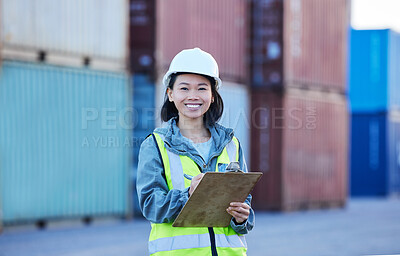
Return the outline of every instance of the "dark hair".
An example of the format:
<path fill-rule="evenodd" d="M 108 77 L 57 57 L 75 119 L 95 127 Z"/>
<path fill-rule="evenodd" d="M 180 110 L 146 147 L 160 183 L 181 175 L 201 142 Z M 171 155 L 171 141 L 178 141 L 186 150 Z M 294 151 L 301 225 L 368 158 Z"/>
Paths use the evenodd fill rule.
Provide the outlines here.
<path fill-rule="evenodd" d="M 209 76 L 200 74 L 196 74 L 202 76 L 208 79 L 211 85 L 211 91 L 214 98 L 214 102 L 210 106 L 208 110 L 204 115 L 204 123 L 209 126 L 213 125 L 221 118 L 223 111 L 224 106 L 223 105 L 223 101 L 220 95 L 216 89 L 216 80 Z M 164 103 L 161 110 L 161 118 L 165 123 L 169 120 L 174 117 L 179 117 L 177 108 L 175 106 L 174 102 L 169 101 L 167 93 L 167 88 L 165 92 Z M 170 79 L 168 84 L 168 88 L 173 89 L 173 86 L 176 80 L 179 75 L 188 74 L 194 74 L 192 73 L 183 72 L 179 72 L 170 75 Z"/>

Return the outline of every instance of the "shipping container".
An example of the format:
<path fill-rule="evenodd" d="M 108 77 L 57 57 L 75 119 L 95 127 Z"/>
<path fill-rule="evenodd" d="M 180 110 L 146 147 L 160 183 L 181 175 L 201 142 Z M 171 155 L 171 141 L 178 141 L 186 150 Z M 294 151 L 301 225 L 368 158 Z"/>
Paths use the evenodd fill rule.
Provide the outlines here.
<path fill-rule="evenodd" d="M 351 149 L 350 190 L 352 196 L 385 196 L 398 193 L 400 192 L 400 112 L 372 112 L 370 113 L 353 113 L 351 119 Z"/>
<path fill-rule="evenodd" d="M 267 90 L 273 87 L 289 86 L 315 88 L 340 92 L 346 92 L 347 43 L 349 19 L 349 5 L 347 0 L 274 0 L 268 1 L 252 0 L 251 47 L 251 78 L 252 84 L 255 88 Z"/>
<path fill-rule="evenodd" d="M 92 71 L 86 69 L 68 68 L 4 60 L 0 77 L 0 108 L 3 112 L 0 116 L 0 181 L 2 208 L 2 221 L 6 224 L 29 222 L 59 218 L 94 217 L 102 215 L 125 216 L 131 213 L 130 179 L 129 174 L 131 163 L 132 148 L 129 141 L 132 125 L 129 99 L 131 94 L 130 84 L 126 75 L 117 73 Z"/>
<path fill-rule="evenodd" d="M 164 73 L 168 68 L 171 61 L 176 54 L 184 49 L 198 47 L 208 52 L 213 55 L 219 65 L 219 70 L 223 81 L 229 81 L 244 84 L 248 78 L 247 48 L 248 28 L 248 1 L 244 0 L 223 0 L 215 1 L 211 0 L 193 1 L 169 0 L 168 1 L 158 0 L 156 13 L 157 35 L 156 49 L 157 55 L 157 67 L 160 73 Z"/>
<path fill-rule="evenodd" d="M 224 103 L 224 111 L 220 121 L 218 122 L 222 125 L 234 129 L 234 134 L 238 139 L 242 148 L 248 166 L 250 166 L 250 117 L 250 96 L 248 88 L 246 85 L 238 84 L 227 82 L 223 82 L 223 85 L 219 91 Z"/>
<path fill-rule="evenodd" d="M 265 174 L 253 192 L 253 205 L 255 209 L 270 210 L 296 210 L 304 208 L 342 206 L 346 203 L 347 191 L 347 180 L 348 122 L 346 100 L 342 95 L 308 90 L 289 89 L 284 91 L 253 93 L 252 98 L 251 165 L 251 171 L 260 171 Z"/>
<path fill-rule="evenodd" d="M 388 142 L 388 162 L 389 176 L 388 174 L 389 180 L 389 193 L 399 195 L 400 193 L 400 112 L 396 110 L 397 111 L 390 111 L 388 115 L 388 123 L 389 129 L 388 134 L 389 134 L 387 142 Z"/>
<path fill-rule="evenodd" d="M 364 112 L 368 113 L 373 112 L 384 112 L 393 109 L 400 109 L 400 34 L 389 29 L 381 30 L 352 30 L 351 31 L 350 55 L 349 76 L 349 92 L 350 108 L 352 112 L 357 113 Z"/>
<path fill-rule="evenodd" d="M 128 62 L 128 48 L 129 2 L 125 0 L 88 0 L 84 1 L 76 0 L 51 1 L 43 0 L 31 1 L 27 0 L 14 0 L 10 1 L 3 1 L 1 5 L 1 39 L 3 46 L 2 52 L 3 58 L 33 61 L 43 61 L 59 65 L 88 66 L 98 69 L 125 70 Z"/>
<path fill-rule="evenodd" d="M 133 75 L 133 96 L 134 118 L 134 131 L 146 131 L 151 133 L 154 128 L 155 104 L 155 85 L 150 76 L 146 74 L 137 73 Z"/>
<path fill-rule="evenodd" d="M 133 75 L 133 107 L 134 111 L 133 124 L 133 162 L 133 175 L 132 179 L 133 183 L 133 207 L 135 216 L 142 216 L 136 190 L 136 182 L 138 159 L 139 152 L 141 144 L 148 135 L 152 133 L 155 127 L 155 122 L 157 111 L 155 107 L 155 85 L 150 75 L 148 74 L 143 74 L 137 73 Z"/>
<path fill-rule="evenodd" d="M 130 52 L 130 68 L 132 72 L 136 73 L 136 72 L 153 74 L 155 66 L 155 60 L 154 56 L 155 52 L 155 12 L 155 0 L 130 0 L 130 26 L 129 30 L 130 46 L 129 44 Z"/>

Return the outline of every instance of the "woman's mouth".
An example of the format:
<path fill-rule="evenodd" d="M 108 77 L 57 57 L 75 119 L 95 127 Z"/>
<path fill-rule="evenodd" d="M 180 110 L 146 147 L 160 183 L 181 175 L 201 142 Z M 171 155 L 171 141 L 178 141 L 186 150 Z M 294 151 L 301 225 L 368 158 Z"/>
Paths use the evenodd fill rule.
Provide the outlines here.
<path fill-rule="evenodd" d="M 192 110 L 195 110 L 201 107 L 202 104 L 185 104 L 185 106 Z"/>

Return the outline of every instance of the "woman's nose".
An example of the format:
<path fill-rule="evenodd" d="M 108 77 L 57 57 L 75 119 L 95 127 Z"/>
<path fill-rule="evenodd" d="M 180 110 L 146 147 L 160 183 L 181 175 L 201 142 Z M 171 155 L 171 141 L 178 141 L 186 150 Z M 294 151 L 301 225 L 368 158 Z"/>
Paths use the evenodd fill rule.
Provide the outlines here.
<path fill-rule="evenodd" d="M 188 98 L 191 99 L 198 99 L 199 97 L 197 91 L 198 90 L 190 90 Z"/>

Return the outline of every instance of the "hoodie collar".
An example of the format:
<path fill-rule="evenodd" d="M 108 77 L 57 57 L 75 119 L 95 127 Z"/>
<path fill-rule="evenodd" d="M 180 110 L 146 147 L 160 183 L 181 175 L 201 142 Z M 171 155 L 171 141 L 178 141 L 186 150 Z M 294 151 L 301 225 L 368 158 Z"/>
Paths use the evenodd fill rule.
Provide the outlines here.
<path fill-rule="evenodd" d="M 183 154 L 183 152 L 187 152 L 196 151 L 193 146 L 180 132 L 180 130 L 176 123 L 177 123 L 177 116 L 169 120 L 164 128 L 159 128 L 154 131 L 163 135 L 164 135 L 164 141 L 166 142 L 166 146 L 169 150 L 174 151 L 179 154 Z M 211 134 L 211 136 L 214 142 L 214 151 L 220 154 L 225 147 L 231 140 L 233 136 L 233 129 L 224 127 L 216 123 L 211 126 L 207 126 Z"/>

